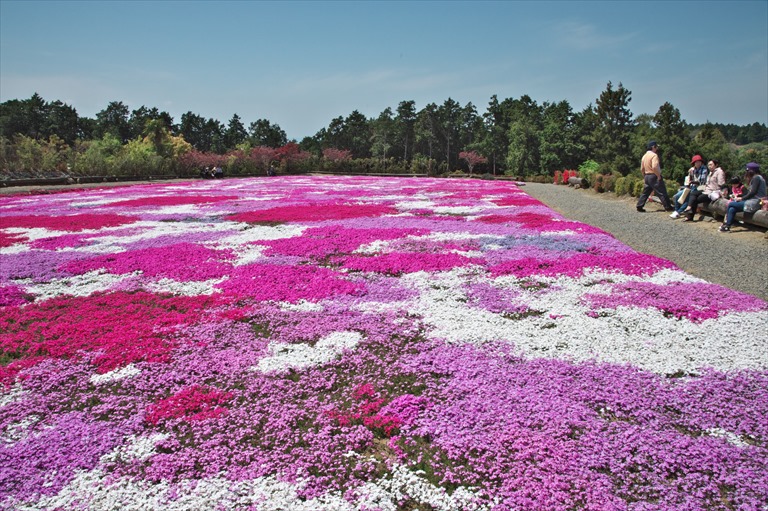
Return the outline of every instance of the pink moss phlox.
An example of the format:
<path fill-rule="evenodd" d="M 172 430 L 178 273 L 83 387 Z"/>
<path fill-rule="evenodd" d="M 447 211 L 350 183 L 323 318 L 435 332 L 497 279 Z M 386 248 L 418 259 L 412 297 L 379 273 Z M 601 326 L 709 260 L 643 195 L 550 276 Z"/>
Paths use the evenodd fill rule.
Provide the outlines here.
<path fill-rule="evenodd" d="M 423 230 L 413 229 L 354 229 L 337 226 L 310 228 L 303 232 L 302 236 L 277 240 L 263 241 L 257 243 L 271 247 L 266 251 L 266 255 L 276 254 L 305 257 L 320 258 L 339 253 L 350 253 L 362 246 L 373 241 L 399 239 L 407 236 L 420 234 Z"/>
<path fill-rule="evenodd" d="M 21 234 L 13 234 L 7 233 L 0 231 L 0 248 L 4 248 L 12 246 L 15 244 L 25 242 L 28 238 Z"/>
<path fill-rule="evenodd" d="M 145 197 L 120 201 L 108 204 L 107 207 L 141 207 L 145 206 L 156 207 L 161 207 L 183 205 L 191 205 L 211 203 L 235 200 L 241 198 L 237 196 L 207 196 L 203 195 L 197 196 L 172 195 L 166 196 Z"/>
<path fill-rule="evenodd" d="M 468 302 L 471 306 L 486 310 L 495 313 L 520 313 L 525 312 L 528 308 L 517 300 L 521 293 L 518 289 L 502 289 L 493 285 L 484 283 L 470 285 L 467 290 L 467 296 Z"/>
<path fill-rule="evenodd" d="M 97 293 L 88 297 L 75 297 L 65 296 L 23 306 L 5 307 L 0 322 L 0 329 L 4 334 L 0 341 L 0 350 L 22 357 L 8 365 L 14 371 L 27 357 L 40 356 L 55 358 L 75 358 L 94 353 L 93 363 L 101 373 L 138 361 L 167 362 L 171 351 L 178 341 L 171 335 L 179 326 L 196 322 L 207 308 L 215 305 L 216 299 L 209 297 L 169 297 L 142 292 L 132 293 Z"/>
<path fill-rule="evenodd" d="M 635 276 L 649 275 L 666 268 L 675 269 L 676 265 L 670 261 L 653 256 L 629 252 L 625 253 L 616 253 L 609 255 L 601 255 L 583 252 L 556 259 L 546 260 L 535 258 L 526 258 L 508 261 L 490 267 L 489 271 L 493 276 L 508 275 L 513 275 L 517 277 L 539 276 L 558 276 L 563 275 L 573 277 L 580 276 L 586 268 L 593 268 L 605 271 L 613 271 Z"/>
<path fill-rule="evenodd" d="M 324 267 L 312 266 L 292 266 L 256 263 L 237 267 L 232 271 L 229 279 L 216 286 L 221 289 L 228 295 L 240 299 L 250 299 L 262 301 L 283 301 L 295 303 L 301 300 L 316 301 L 326 298 L 342 295 L 361 295 L 364 291 L 364 285 L 347 279 L 344 275 Z"/>
<path fill-rule="evenodd" d="M 132 250 L 124 252 L 101 255 L 95 257 L 69 262 L 63 266 L 62 270 L 76 274 L 80 274 L 95 270 L 102 269 L 114 274 L 124 274 L 140 271 L 147 277 L 169 278 L 181 281 L 202 281 L 222 277 L 231 270 L 232 264 L 220 261 L 232 254 L 227 251 L 220 251 L 191 243 L 178 243 L 178 244 Z"/>
<path fill-rule="evenodd" d="M 114 227 L 135 222 L 139 218 L 129 216 L 114 214 L 84 214 L 54 216 L 38 215 L 16 216 L 5 216 L 0 217 L 0 230 L 11 227 L 20 228 L 43 228 L 60 231 L 77 232 L 85 230 L 100 229 L 107 227 Z"/>
<path fill-rule="evenodd" d="M 536 199 L 522 192 L 512 193 L 502 198 L 492 200 L 494 203 L 500 206 L 540 206 L 543 204 Z"/>
<path fill-rule="evenodd" d="M 305 222 L 331 220 L 339 220 L 364 217 L 374 217 L 397 213 L 396 207 L 374 204 L 362 204 L 358 205 L 338 203 L 310 203 L 305 204 L 286 206 L 280 206 L 272 208 L 235 214 L 230 216 L 230 220 L 250 223 L 263 222 Z"/>
<path fill-rule="evenodd" d="M 27 295 L 21 287 L 14 285 L 8 285 L 4 286 L 0 286 L 0 307 L 9 306 L 17 306 L 26 303 L 25 296 Z"/>
<path fill-rule="evenodd" d="M 324 414 L 332 419 L 337 421 L 340 426 L 345 427 L 357 424 L 361 424 L 372 431 L 388 438 L 398 434 L 405 422 L 404 418 L 398 415 L 395 411 L 407 410 L 410 419 L 414 414 L 418 415 L 418 410 L 408 410 L 409 406 L 414 404 L 412 400 L 401 400 L 392 410 L 384 411 L 385 406 L 391 401 L 385 397 L 378 394 L 372 384 L 367 383 L 359 386 L 351 393 L 354 401 L 350 410 L 341 410 L 333 409 L 328 411 Z"/>
<path fill-rule="evenodd" d="M 227 409 L 223 406 L 235 395 L 231 392 L 226 392 L 219 389 L 211 389 L 197 384 L 183 389 L 175 394 L 150 405 L 144 418 L 150 425 L 156 425 L 169 419 L 182 419 L 186 421 L 199 421 L 217 417 L 225 414 Z"/>
<path fill-rule="evenodd" d="M 405 252 L 394 252 L 371 257 L 357 256 L 342 257 L 336 260 L 345 268 L 351 270 L 382 273 L 389 275 L 397 275 L 422 271 L 445 271 L 455 268 L 477 263 L 478 259 L 452 253 L 443 254 L 437 253 Z"/>
<path fill-rule="evenodd" d="M 592 307 L 611 309 L 621 306 L 649 308 L 655 308 L 678 319 L 685 318 L 695 323 L 700 323 L 705 320 L 716 318 L 723 312 L 736 312 L 768 310 L 768 304 L 752 296 L 709 283 L 685 283 L 686 297 L 684 301 L 670 299 L 680 288 L 680 283 L 658 284 L 647 282 L 629 282 L 612 285 L 609 294 L 587 294 L 582 297 L 582 302 Z"/>

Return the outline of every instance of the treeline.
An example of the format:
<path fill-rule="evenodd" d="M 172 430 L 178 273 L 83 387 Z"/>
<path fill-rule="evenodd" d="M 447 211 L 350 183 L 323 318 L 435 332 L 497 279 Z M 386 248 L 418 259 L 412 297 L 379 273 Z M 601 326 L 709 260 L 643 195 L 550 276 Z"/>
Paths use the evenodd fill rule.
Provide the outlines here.
<path fill-rule="evenodd" d="M 59 101 L 47 102 L 37 94 L 26 100 L 11 100 L 0 104 L 0 163 L 4 177 L 21 177 L 106 175 L 127 176 L 167 175 L 194 176 L 205 166 L 221 165 L 229 175 L 260 174 L 276 164 L 283 173 L 309 171 L 444 174 L 454 172 L 505 174 L 523 178 L 535 175 L 553 176 L 557 170 L 577 168 L 588 161 L 597 167 L 597 174 L 624 176 L 635 171 L 648 139 L 657 139 L 666 176 L 681 179 L 694 153 L 720 160 L 725 169 L 736 171 L 748 161 L 768 160 L 768 128 L 760 123 L 744 126 L 716 124 L 690 125 L 681 118 L 679 110 L 669 103 L 662 104 L 656 113 L 634 116 L 630 109 L 631 92 L 620 83 L 616 88 L 610 81 L 593 104 L 575 112 L 567 101 L 538 103 L 527 95 L 499 100 L 494 94 L 482 113 L 471 102 L 463 105 L 448 97 L 442 104 L 431 103 L 418 110 L 414 101 L 401 101 L 394 110 L 388 107 L 376 117 L 368 118 L 357 110 L 331 120 L 328 126 L 301 141 L 289 140 L 285 131 L 265 118 L 246 124 L 236 113 L 226 124 L 187 111 L 177 123 L 169 113 L 145 106 L 132 110 L 120 101 L 111 102 L 93 118 L 80 117 L 74 108 Z"/>

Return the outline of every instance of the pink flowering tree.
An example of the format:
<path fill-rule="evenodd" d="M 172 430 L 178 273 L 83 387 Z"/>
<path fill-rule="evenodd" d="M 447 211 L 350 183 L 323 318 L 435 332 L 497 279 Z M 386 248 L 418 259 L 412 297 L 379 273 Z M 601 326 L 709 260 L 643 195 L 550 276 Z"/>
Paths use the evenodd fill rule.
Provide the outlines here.
<path fill-rule="evenodd" d="M 323 150 L 323 158 L 331 162 L 346 161 L 351 159 L 352 155 L 351 151 L 333 148 L 328 148 Z"/>
<path fill-rule="evenodd" d="M 463 151 L 459 153 L 459 158 L 465 161 L 469 169 L 470 176 L 473 172 L 475 165 L 487 163 L 487 158 L 481 155 L 474 151 Z"/>

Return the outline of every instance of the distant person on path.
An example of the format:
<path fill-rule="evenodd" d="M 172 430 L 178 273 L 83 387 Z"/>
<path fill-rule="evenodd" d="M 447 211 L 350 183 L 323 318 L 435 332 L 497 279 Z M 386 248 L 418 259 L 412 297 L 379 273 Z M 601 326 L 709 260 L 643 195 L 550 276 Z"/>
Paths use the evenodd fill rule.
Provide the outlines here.
<path fill-rule="evenodd" d="M 759 209 L 759 201 L 768 197 L 768 193 L 765 180 L 760 172 L 760 167 L 756 162 L 751 162 L 746 165 L 747 170 L 744 181 L 749 183 L 747 191 L 736 201 L 729 201 L 725 221 L 719 228 L 719 232 L 729 232 L 735 216 L 736 212 L 749 212 L 753 213 Z M 754 206 L 753 210 L 750 206 Z"/>
<path fill-rule="evenodd" d="M 674 211 L 670 202 L 666 187 L 661 175 L 661 170 L 658 155 L 658 146 L 656 142 L 652 140 L 647 145 L 647 151 L 642 158 L 641 163 L 641 169 L 645 185 L 642 192 L 637 202 L 636 208 L 638 212 L 645 212 L 644 206 L 653 190 L 660 200 L 666 211 Z"/>
<path fill-rule="evenodd" d="M 704 206 L 720 198 L 722 194 L 722 190 L 726 187 L 726 176 L 724 171 L 717 160 L 710 160 L 707 166 L 709 170 L 709 174 L 706 180 L 706 184 L 702 190 L 692 190 L 688 207 L 685 212 L 686 216 L 682 221 L 693 221 L 694 217 L 699 206 Z"/>
<path fill-rule="evenodd" d="M 693 156 L 691 162 L 693 166 L 688 171 L 684 185 L 685 187 L 673 197 L 673 206 L 676 210 L 669 216 L 674 219 L 679 218 L 695 197 L 695 193 L 699 187 L 703 189 L 708 177 L 708 167 L 703 165 L 703 158 L 698 154 Z M 686 189 L 689 190 L 688 195 L 681 204 L 677 199 L 682 196 Z"/>

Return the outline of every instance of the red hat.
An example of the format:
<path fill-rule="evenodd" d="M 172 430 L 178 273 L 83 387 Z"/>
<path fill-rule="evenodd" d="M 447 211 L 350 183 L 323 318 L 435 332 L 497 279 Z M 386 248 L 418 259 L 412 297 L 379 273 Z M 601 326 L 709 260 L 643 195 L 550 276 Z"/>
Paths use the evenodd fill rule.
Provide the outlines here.
<path fill-rule="evenodd" d="M 700 155 L 696 155 L 692 157 L 691 164 L 695 163 L 697 161 L 702 161 L 703 163 L 703 159 Z"/>

